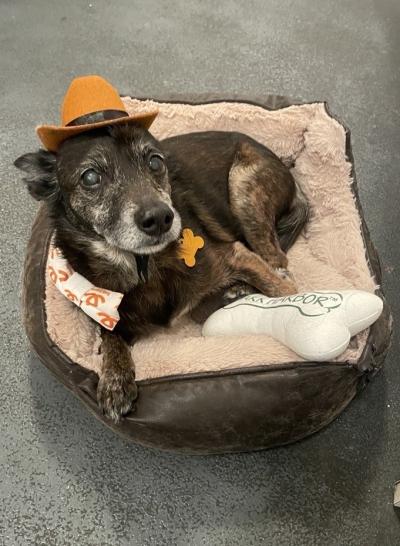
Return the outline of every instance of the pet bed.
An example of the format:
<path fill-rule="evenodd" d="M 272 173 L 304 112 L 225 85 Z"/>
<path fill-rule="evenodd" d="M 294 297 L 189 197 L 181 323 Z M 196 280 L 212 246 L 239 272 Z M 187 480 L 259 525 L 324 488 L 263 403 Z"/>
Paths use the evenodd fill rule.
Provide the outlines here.
<path fill-rule="evenodd" d="M 117 425 L 104 418 L 97 406 L 96 389 L 102 356 L 99 327 L 77 307 L 60 294 L 45 273 L 52 232 L 44 207 L 39 210 L 28 246 L 24 277 L 23 304 L 26 329 L 33 347 L 42 361 L 86 406 L 97 417 L 117 432 L 142 445 L 189 453 L 214 453 L 257 450 L 290 443 L 318 431 L 337 416 L 381 366 L 389 345 L 391 330 L 391 316 L 380 287 L 381 273 L 378 256 L 371 241 L 363 216 L 354 175 L 349 133 L 329 112 L 325 103 L 299 104 L 282 97 L 271 96 L 246 100 L 198 96 L 193 100 L 176 97 L 167 100 L 123 99 L 128 111 L 160 109 L 151 131 L 158 138 L 199 130 L 231 130 L 244 132 L 269 147 L 286 163 L 310 200 L 313 212 L 309 225 L 289 252 L 289 268 L 293 272 L 300 290 L 323 289 L 359 289 L 374 292 L 384 300 L 383 314 L 371 327 L 353 338 L 347 350 L 332 362 L 317 363 L 304 360 L 268 336 L 218 337 L 201 338 L 201 326 L 184 317 L 170 329 L 161 330 L 154 337 L 137 343 L 133 349 L 139 393 L 135 412 L 129 414 Z"/>

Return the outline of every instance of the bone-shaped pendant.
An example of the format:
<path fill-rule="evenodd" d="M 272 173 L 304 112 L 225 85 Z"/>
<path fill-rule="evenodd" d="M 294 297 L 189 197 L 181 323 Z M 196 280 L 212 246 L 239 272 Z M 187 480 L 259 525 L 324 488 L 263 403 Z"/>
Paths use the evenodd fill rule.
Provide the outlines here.
<path fill-rule="evenodd" d="M 186 266 L 190 267 L 194 267 L 196 261 L 195 257 L 198 250 L 204 247 L 204 239 L 199 236 L 195 236 L 192 230 L 188 228 L 184 228 L 182 232 L 182 237 L 179 242 L 180 246 L 178 252 L 178 257 L 184 260 Z"/>

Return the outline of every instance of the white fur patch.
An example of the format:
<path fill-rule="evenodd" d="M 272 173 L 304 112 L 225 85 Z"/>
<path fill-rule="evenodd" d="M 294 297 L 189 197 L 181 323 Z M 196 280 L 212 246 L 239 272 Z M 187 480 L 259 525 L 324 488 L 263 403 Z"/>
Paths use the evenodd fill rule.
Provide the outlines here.
<path fill-rule="evenodd" d="M 106 240 L 112 245 L 124 250 L 138 254 L 153 254 L 160 251 L 172 242 L 178 239 L 181 231 L 181 221 L 180 216 L 176 210 L 172 208 L 174 215 L 173 223 L 170 230 L 159 237 L 149 236 L 142 232 L 136 225 L 133 219 L 132 209 L 127 209 L 121 214 L 121 218 L 115 230 L 105 234 Z"/>
<path fill-rule="evenodd" d="M 161 236 L 160 241 L 152 245 L 151 242 L 143 244 L 143 246 L 135 248 L 134 252 L 138 254 L 143 254 L 145 255 L 154 254 L 161 251 L 169 244 L 179 238 L 181 232 L 182 226 L 181 220 L 180 216 L 176 210 L 172 207 L 174 214 L 174 219 L 170 230 L 166 233 Z M 155 239 L 154 237 L 150 237 L 143 234 L 144 238 L 150 241 Z"/>
<path fill-rule="evenodd" d="M 132 255 L 129 255 L 124 251 L 116 247 L 111 245 L 106 241 L 91 241 L 91 248 L 94 254 L 97 256 L 105 259 L 114 265 L 120 267 L 124 269 L 132 269 L 136 267 Z"/>

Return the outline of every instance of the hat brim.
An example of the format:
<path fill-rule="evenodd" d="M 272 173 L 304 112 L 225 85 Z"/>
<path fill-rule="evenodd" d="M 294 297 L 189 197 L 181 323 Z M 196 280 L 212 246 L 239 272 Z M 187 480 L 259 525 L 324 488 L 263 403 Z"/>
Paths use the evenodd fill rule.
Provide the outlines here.
<path fill-rule="evenodd" d="M 53 152 L 56 152 L 62 143 L 67 139 L 82 133 L 88 132 L 106 126 L 138 124 L 147 129 L 149 128 L 156 117 L 159 111 L 153 111 L 119 118 L 90 124 L 64 127 L 43 125 L 36 128 L 37 135 L 46 149 Z"/>

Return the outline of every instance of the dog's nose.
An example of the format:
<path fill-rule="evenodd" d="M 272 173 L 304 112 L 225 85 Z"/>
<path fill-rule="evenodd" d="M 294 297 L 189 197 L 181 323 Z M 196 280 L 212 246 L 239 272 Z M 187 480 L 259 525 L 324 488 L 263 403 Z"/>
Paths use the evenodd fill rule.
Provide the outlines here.
<path fill-rule="evenodd" d="M 135 213 L 135 221 L 140 230 L 149 235 L 160 235 L 166 232 L 171 228 L 174 218 L 174 214 L 171 208 L 166 204 L 161 202 L 147 207 L 142 207 Z"/>

